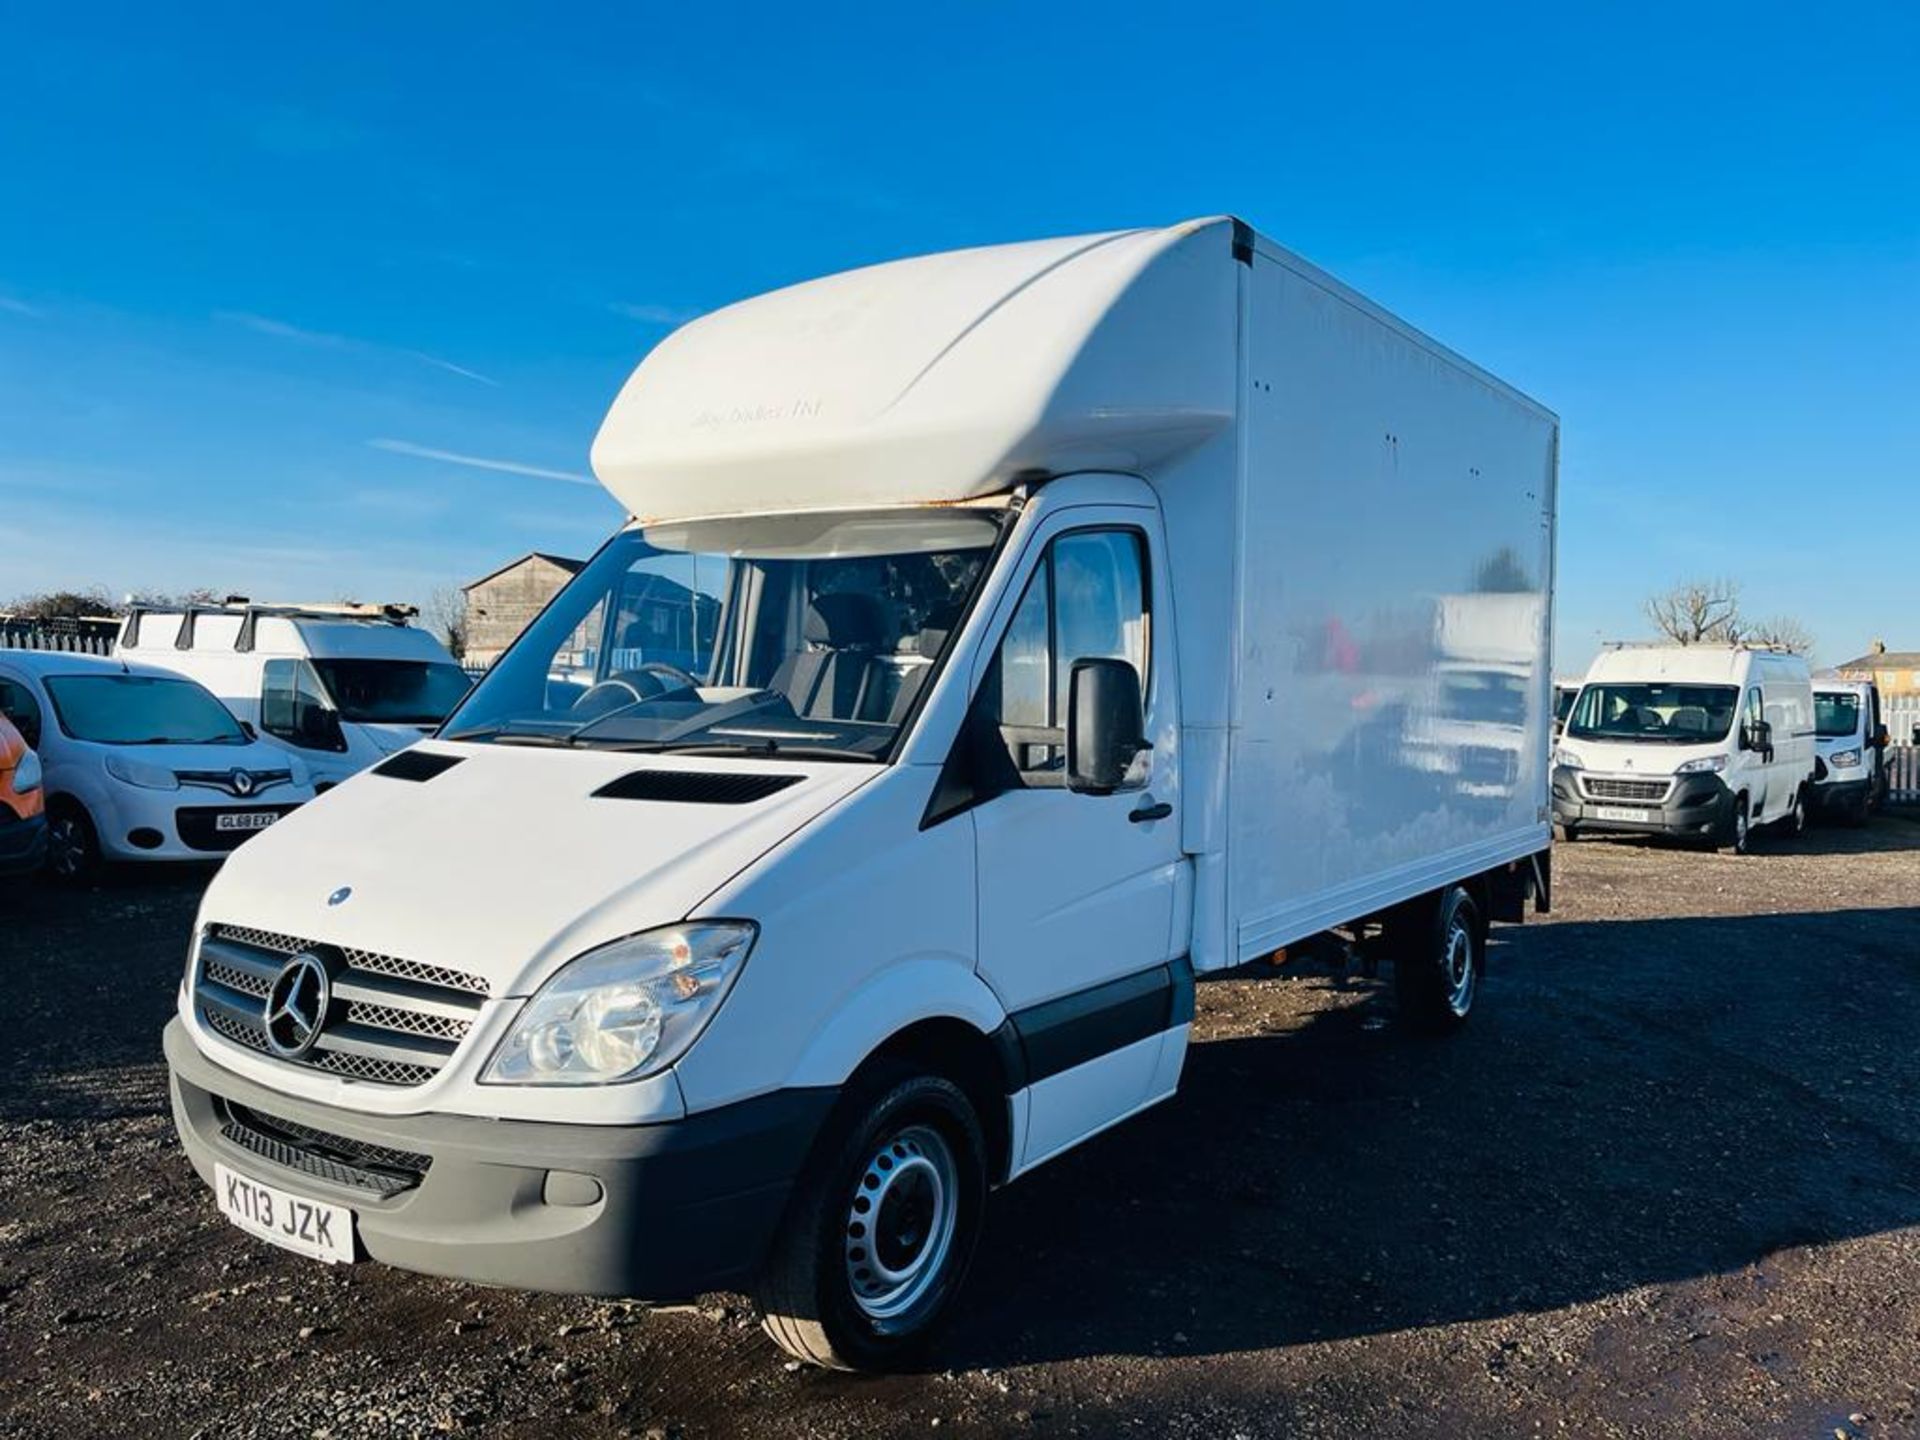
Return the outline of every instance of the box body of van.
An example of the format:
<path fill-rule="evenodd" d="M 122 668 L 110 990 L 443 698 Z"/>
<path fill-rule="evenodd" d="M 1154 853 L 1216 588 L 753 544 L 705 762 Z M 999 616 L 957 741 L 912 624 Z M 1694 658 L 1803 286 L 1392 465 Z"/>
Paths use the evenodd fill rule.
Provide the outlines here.
<path fill-rule="evenodd" d="M 1885 754 L 1889 741 L 1878 688 L 1873 681 L 1821 680 L 1814 683 L 1816 757 L 1810 796 L 1816 813 L 1862 822 L 1886 800 L 1889 781 Z"/>
<path fill-rule="evenodd" d="M 654 1296 L 750 1282 L 781 1345 L 827 1365 L 887 1365 L 931 1331 L 963 1274 L 986 1191 L 1173 1093 L 1184 1061 L 1196 979 L 1334 930 L 1389 960 L 1406 1014 L 1442 1029 L 1464 1020 L 1479 986 L 1487 924 L 1545 901 L 1557 421 L 1545 410 L 1235 221 L 1219 220 L 907 260 L 791 288 L 708 315 L 662 342 L 619 395 L 594 446 L 594 470 L 633 515 L 430 739 L 339 787 L 233 858 L 206 895 L 166 1046 L 181 1137 L 230 1218 L 327 1259 L 366 1257 L 495 1284 Z M 1449 691 L 1485 681 L 1498 702 L 1441 715 Z"/>
<path fill-rule="evenodd" d="M 1589 671 L 1554 751 L 1553 816 L 1565 839 L 1596 832 L 1662 835 L 1743 850 L 1752 827 L 1780 823 L 1796 829 L 1803 825 L 1814 766 L 1814 712 L 1810 673 L 1804 658 L 1781 651 L 1735 645 L 1693 644 L 1614 647 L 1602 652 Z"/>
<path fill-rule="evenodd" d="M 299 753 L 322 791 L 429 734 L 464 696 L 470 684 L 464 671 L 436 636 L 405 623 L 412 609 L 400 606 L 263 604 L 236 602 L 175 608 L 135 606 L 124 621 L 114 656 L 175 671 L 203 683 L 240 718 L 277 742 Z"/>

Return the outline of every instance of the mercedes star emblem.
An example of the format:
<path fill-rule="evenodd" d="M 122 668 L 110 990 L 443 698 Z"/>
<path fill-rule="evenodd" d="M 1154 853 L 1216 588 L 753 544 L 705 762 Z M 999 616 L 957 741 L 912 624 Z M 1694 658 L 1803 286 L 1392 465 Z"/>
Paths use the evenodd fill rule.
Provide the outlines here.
<path fill-rule="evenodd" d="M 285 1059 L 298 1059 L 311 1050 L 322 1029 L 331 999 L 331 977 L 321 957 L 310 952 L 303 952 L 290 958 L 275 978 L 266 997 L 263 1016 L 266 1039 L 273 1051 Z"/>

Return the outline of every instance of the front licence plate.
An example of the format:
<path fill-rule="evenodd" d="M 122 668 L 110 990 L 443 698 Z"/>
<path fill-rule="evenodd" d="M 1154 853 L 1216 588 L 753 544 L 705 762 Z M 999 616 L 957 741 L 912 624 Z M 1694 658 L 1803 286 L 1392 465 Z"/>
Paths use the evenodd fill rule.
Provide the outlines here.
<path fill-rule="evenodd" d="M 1653 812 L 1643 809 L 1623 807 L 1600 806 L 1595 808 L 1596 817 L 1601 820 L 1635 823 L 1653 823 Z"/>
<path fill-rule="evenodd" d="M 248 832 L 262 830 L 273 824 L 279 817 L 272 810 L 218 814 L 215 818 L 215 831 L 234 832 Z"/>
<path fill-rule="evenodd" d="M 237 1226 L 260 1238 L 326 1263 L 350 1263 L 355 1259 L 352 1211 L 326 1202 L 305 1199 L 246 1177 L 216 1162 L 215 1185 L 218 1207 Z"/>

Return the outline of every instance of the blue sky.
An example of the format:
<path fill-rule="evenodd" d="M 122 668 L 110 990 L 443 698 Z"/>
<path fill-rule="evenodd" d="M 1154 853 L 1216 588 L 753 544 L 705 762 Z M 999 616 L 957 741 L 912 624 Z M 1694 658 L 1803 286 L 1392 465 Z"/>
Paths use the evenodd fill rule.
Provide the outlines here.
<path fill-rule="evenodd" d="M 531 547 L 584 554 L 619 518 L 587 476 L 586 450 L 604 405 L 647 348 L 684 316 L 792 280 L 901 254 L 1235 211 L 1562 414 L 1561 668 L 1582 666 L 1599 637 L 1640 634 L 1639 600 L 1684 575 L 1732 575 L 1752 610 L 1800 616 L 1832 662 L 1876 637 L 1920 648 L 1920 23 L 1911 7 L 1628 6 L 1062 7 L 384 6 L 377 7 L 14 7 L 0 64 L 0 594 L 89 582 L 120 591 L 202 585 L 282 598 L 420 598 Z"/>

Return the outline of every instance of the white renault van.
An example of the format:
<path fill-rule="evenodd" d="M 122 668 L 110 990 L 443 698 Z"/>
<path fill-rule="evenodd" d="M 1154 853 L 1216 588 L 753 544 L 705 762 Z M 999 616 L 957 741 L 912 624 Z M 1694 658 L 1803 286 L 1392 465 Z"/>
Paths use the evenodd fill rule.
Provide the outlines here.
<path fill-rule="evenodd" d="M 1553 819 L 1564 840 L 1596 832 L 1667 835 L 1746 852 L 1752 827 L 1778 823 L 1795 832 L 1803 828 L 1814 767 L 1814 710 L 1810 672 L 1803 658 L 1782 651 L 1738 645 L 1622 646 L 1605 651 L 1594 661 L 1554 751 Z"/>
<path fill-rule="evenodd" d="M 103 862 L 216 860 L 290 813 L 315 794 L 302 760 L 256 736 L 201 685 L 173 673 L 98 657 L 59 652 L 0 650 L 0 710 L 38 752 L 43 771 L 47 869 L 58 881 L 75 882 L 91 878 Z"/>
<path fill-rule="evenodd" d="M 1883 716 L 1879 689 L 1873 681 L 1819 680 L 1813 687 L 1817 756 L 1810 795 L 1816 813 L 1844 818 L 1855 824 L 1864 823 L 1872 811 L 1885 803 L 1890 782 L 1885 757 L 1890 738 Z"/>
<path fill-rule="evenodd" d="M 595 472 L 632 515 L 434 735 L 337 788 L 237 855 L 206 893 L 166 1044 L 179 1134 L 222 1212 L 250 1233 L 326 1261 L 374 1260 L 490 1284 L 648 1298 L 748 1285 L 782 1347 L 826 1366 L 887 1366 L 927 1338 L 956 1296 L 993 1187 L 1173 1094 L 1185 1059 L 1196 977 L 1324 935 L 1390 964 L 1404 1017 L 1437 1030 L 1462 1024 L 1480 995 L 1488 925 L 1548 899 L 1549 646 L 1558 424 L 1549 412 L 1236 222 L 1215 220 L 907 260 L 797 286 L 702 317 L 655 348 L 616 400 L 592 450 Z M 1452 679 L 1438 609 L 1494 558 L 1512 602 L 1498 663 L 1500 763 L 1434 774 L 1408 754 L 1407 736 L 1432 731 Z"/>
<path fill-rule="evenodd" d="M 237 598 L 226 603 L 169 608 L 134 606 L 124 621 L 114 651 L 115 657 L 168 669 L 193 678 L 214 692 L 238 717 L 303 757 L 321 791 L 429 734 L 467 693 L 470 678 L 436 637 L 407 623 L 416 611 L 403 605 L 257 604 Z"/>

